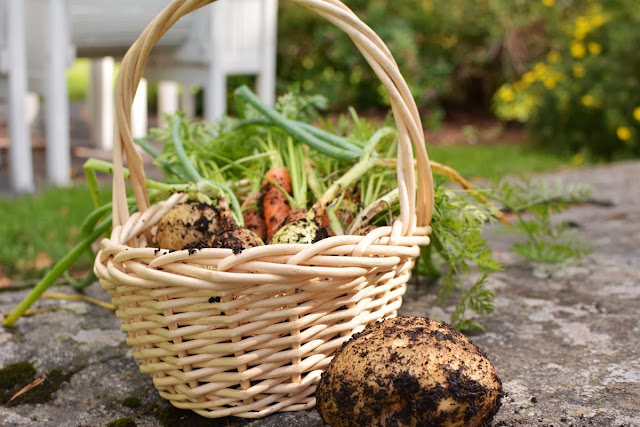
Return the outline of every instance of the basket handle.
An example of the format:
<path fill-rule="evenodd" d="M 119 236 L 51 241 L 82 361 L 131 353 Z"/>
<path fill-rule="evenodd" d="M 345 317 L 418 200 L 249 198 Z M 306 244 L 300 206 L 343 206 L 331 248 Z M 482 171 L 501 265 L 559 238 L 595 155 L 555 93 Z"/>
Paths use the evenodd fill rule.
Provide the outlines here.
<path fill-rule="evenodd" d="M 387 90 L 398 132 L 398 147 L 397 180 L 400 196 L 400 217 L 403 234 L 411 234 L 416 226 L 427 226 L 431 220 L 433 209 L 433 183 L 431 170 L 425 146 L 424 133 L 415 101 L 390 52 L 378 35 L 358 18 L 350 9 L 338 0 L 293 0 L 299 4 L 306 7 L 333 23 L 349 35 Z M 122 62 L 116 85 L 116 127 L 113 156 L 114 169 L 113 182 L 113 227 L 126 223 L 129 217 L 126 196 L 123 165 L 125 154 L 128 163 L 132 188 L 140 211 L 146 210 L 149 206 L 142 158 L 135 147 L 131 132 L 131 109 L 135 93 L 151 50 L 162 36 L 183 16 L 216 0 L 173 0 L 146 28 L 126 54 Z"/>

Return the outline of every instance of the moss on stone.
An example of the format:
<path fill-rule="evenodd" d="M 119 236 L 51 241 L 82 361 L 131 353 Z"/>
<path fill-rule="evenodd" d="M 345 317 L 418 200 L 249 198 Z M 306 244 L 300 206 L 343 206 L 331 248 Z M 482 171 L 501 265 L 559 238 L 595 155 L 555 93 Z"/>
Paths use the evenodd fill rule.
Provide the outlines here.
<path fill-rule="evenodd" d="M 15 399 L 12 403 L 19 404 L 34 403 L 43 403 L 49 401 L 53 395 L 61 386 L 62 382 L 68 382 L 72 375 L 72 373 L 65 373 L 56 367 L 46 374 L 46 379 L 41 384 Z"/>
<path fill-rule="evenodd" d="M 180 409 L 172 406 L 168 406 L 161 409 L 158 414 L 158 418 L 162 426 L 167 427 L 205 427 L 228 426 L 232 425 L 227 418 L 208 419 L 199 415 L 193 411 Z"/>
<path fill-rule="evenodd" d="M 141 406 L 141 402 L 139 397 L 133 396 L 131 396 L 126 398 L 121 402 L 123 406 L 130 408 L 137 408 Z"/>
<path fill-rule="evenodd" d="M 20 390 L 34 381 L 36 376 L 36 370 L 31 362 L 19 362 L 0 369 L 0 404 L 7 404 L 12 397 Z M 56 368 L 46 373 L 46 377 L 43 382 L 17 397 L 9 404 L 16 405 L 31 403 L 43 403 L 49 401 L 54 393 L 58 390 L 63 382 L 68 382 L 72 375 L 71 373 L 65 373 Z"/>
<path fill-rule="evenodd" d="M 106 424 L 106 427 L 136 427 L 137 424 L 136 424 L 135 420 L 129 417 L 122 417 L 117 419 L 116 419 Z"/>
<path fill-rule="evenodd" d="M 4 404 L 8 402 L 14 394 L 27 385 L 35 378 L 36 370 L 31 362 L 24 361 L 9 365 L 1 369 L 0 370 L 0 404 Z"/>

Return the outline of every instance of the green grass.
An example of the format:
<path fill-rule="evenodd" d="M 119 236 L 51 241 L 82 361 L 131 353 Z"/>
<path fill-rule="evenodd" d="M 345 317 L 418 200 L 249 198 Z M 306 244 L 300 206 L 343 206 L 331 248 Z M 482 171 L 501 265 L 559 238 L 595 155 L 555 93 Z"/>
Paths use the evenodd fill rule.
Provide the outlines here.
<path fill-rule="evenodd" d="M 61 188 L 46 188 L 34 195 L 25 195 L 12 199 L 0 199 L 0 261 L 3 274 L 16 279 L 24 279 L 41 277 L 44 269 L 48 268 L 47 256 L 52 263 L 62 258 L 73 245 L 77 243 L 79 235 L 79 228 L 86 215 L 94 209 L 86 187 Z M 88 255 L 82 257 L 79 264 L 84 268 L 90 267 L 92 261 Z"/>
<path fill-rule="evenodd" d="M 465 145 L 443 146 L 428 146 L 429 159 L 451 166 L 468 179 L 479 177 L 490 178 L 501 177 L 507 175 L 525 175 L 538 172 L 544 172 L 568 166 L 570 161 L 551 154 L 533 150 L 521 144 L 498 144 L 494 145 Z"/>

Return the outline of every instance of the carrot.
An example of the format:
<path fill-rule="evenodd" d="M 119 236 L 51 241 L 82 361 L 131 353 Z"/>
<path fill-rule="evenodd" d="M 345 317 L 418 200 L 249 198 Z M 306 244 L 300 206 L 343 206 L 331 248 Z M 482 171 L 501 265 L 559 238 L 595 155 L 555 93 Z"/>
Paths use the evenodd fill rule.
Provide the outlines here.
<path fill-rule="evenodd" d="M 275 167 L 268 170 L 262 183 L 264 217 L 267 229 L 267 239 L 269 239 L 280 229 L 291 209 L 287 196 L 282 190 L 290 193 L 292 189 L 291 179 L 288 169 L 283 167 Z M 278 184 L 281 188 L 273 184 Z"/>
<path fill-rule="evenodd" d="M 245 227 L 254 232 L 263 240 L 266 240 L 267 232 L 266 224 L 263 213 L 263 205 L 262 207 L 263 197 L 262 193 L 255 193 L 248 196 L 247 202 L 248 208 L 243 211 L 243 215 Z"/>
<path fill-rule="evenodd" d="M 287 216 L 283 224 L 284 225 L 288 224 L 292 222 L 303 218 L 307 213 L 307 209 L 299 208 L 297 209 L 291 210 Z"/>
<path fill-rule="evenodd" d="M 325 211 L 322 217 L 321 226 L 325 228 L 330 231 L 330 222 L 329 217 L 326 211 Z"/>

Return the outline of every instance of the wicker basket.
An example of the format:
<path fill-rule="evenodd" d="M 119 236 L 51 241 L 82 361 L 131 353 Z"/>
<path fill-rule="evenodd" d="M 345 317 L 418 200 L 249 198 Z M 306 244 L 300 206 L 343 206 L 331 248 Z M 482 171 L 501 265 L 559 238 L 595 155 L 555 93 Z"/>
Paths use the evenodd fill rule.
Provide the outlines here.
<path fill-rule="evenodd" d="M 229 249 L 203 249 L 191 255 L 187 250 L 172 252 L 146 247 L 157 223 L 172 206 L 186 199 L 186 195 L 174 194 L 168 200 L 149 206 L 142 161 L 133 144 L 130 128 L 131 104 L 150 50 L 164 33 L 181 17 L 212 0 L 175 0 L 150 24 L 123 59 L 116 89 L 117 132 L 114 146 L 113 227 L 110 238 L 103 240 L 95 262 L 95 272 L 112 298 L 142 372 L 149 373 L 159 393 L 177 407 L 190 409 L 208 418 L 230 416 L 257 418 L 279 411 L 305 410 L 315 406 L 314 391 L 323 369 L 327 367 L 335 350 L 354 333 L 382 318 L 396 316 L 420 245 L 427 245 L 433 201 L 432 178 L 417 108 L 391 54 L 379 37 L 338 0 L 294 0 L 336 24 L 349 35 L 387 88 L 399 133 L 398 176 L 401 214 L 392 226 L 380 227 L 365 236 L 334 236 L 312 244 L 267 245 L 248 249 L 237 255 Z M 123 171 L 124 156 L 130 169 L 130 179 L 139 210 L 131 216 L 128 211 Z"/>

